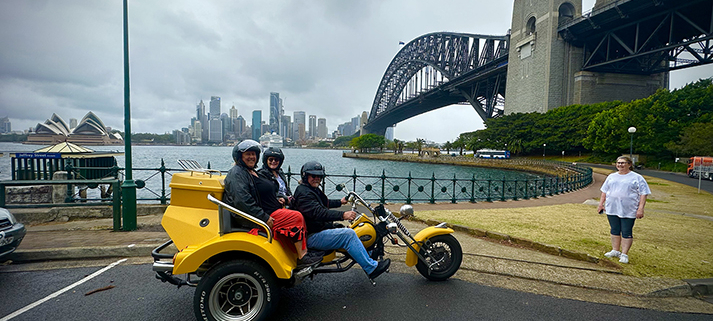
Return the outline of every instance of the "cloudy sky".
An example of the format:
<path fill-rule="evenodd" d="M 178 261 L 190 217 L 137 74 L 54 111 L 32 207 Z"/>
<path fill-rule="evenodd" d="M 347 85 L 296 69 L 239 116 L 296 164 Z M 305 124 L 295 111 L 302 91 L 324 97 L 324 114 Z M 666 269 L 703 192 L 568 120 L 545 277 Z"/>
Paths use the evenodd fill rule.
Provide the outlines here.
<path fill-rule="evenodd" d="M 238 0 L 167 1 L 143 0 L 129 3 L 132 132 L 162 133 L 188 126 L 200 99 L 207 104 L 211 96 L 221 96 L 223 113 L 234 105 L 247 120 L 254 109 L 263 110 L 263 121 L 268 119 L 269 92 L 279 92 L 284 101 L 286 115 L 301 110 L 327 119 L 329 130 L 370 108 L 379 82 L 391 60 L 400 48 L 399 41 L 407 42 L 423 34 L 441 31 L 502 35 L 510 28 L 513 1 L 471 0 L 388 0 L 358 1 L 314 0 L 305 1 L 275 0 L 248 1 Z M 123 129 L 123 66 L 122 1 L 68 0 L 2 0 L 0 7 L 0 117 L 9 116 L 14 130 L 27 129 L 57 113 L 67 122 L 72 118 L 80 119 L 89 111 L 96 113 L 109 127 Z M 470 106 L 450 106 L 401 122 L 396 129 L 396 138 L 407 140 L 419 138 L 442 142 L 456 138 L 459 133 L 483 128 L 482 121 Z M 713 74 L 711 65 L 672 73 L 670 85 L 674 88 Z M 583 0 L 584 11 L 590 10 L 596 0 Z"/>

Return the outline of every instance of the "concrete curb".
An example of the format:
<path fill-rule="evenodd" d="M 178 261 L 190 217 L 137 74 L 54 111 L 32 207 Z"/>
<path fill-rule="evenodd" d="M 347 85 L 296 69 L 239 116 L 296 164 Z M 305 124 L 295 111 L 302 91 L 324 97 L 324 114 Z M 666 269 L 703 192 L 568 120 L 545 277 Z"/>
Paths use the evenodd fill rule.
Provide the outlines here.
<path fill-rule="evenodd" d="M 53 248 L 25 250 L 17 250 L 9 255 L 8 259 L 18 263 L 38 261 L 63 260 L 82 259 L 90 259 L 116 257 L 150 257 L 152 250 L 162 244 L 141 244 L 132 246 L 111 246 L 89 247 Z"/>

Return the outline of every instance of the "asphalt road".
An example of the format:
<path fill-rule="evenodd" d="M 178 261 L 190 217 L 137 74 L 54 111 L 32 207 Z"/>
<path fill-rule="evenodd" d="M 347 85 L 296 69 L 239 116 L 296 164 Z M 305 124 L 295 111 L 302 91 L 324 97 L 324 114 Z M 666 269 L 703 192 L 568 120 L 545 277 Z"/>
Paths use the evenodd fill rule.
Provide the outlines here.
<path fill-rule="evenodd" d="M 676 173 L 664 171 L 642 169 L 640 170 L 634 170 L 639 174 L 663 179 L 679 183 L 698 188 L 699 180 L 697 179 L 691 178 L 684 174 L 680 173 Z M 701 190 L 713 194 L 713 181 L 701 179 L 700 183 Z M 616 170 L 614 166 L 601 165 L 597 164 L 582 164 L 591 167 L 605 168 L 614 171 Z"/>
<path fill-rule="evenodd" d="M 417 274 L 392 272 L 379 278 L 377 286 L 373 288 L 359 268 L 338 274 L 320 275 L 294 288 L 281 290 L 280 301 L 274 320 L 430 320 L 526 319 L 539 320 L 545 319 L 574 320 L 586 319 L 615 320 L 643 319 L 648 320 L 709 320 L 711 315 L 672 313 L 583 302 L 479 285 L 456 279 L 440 282 L 429 282 Z M 192 302 L 194 289 L 189 287 L 177 288 L 154 279 L 150 264 L 134 265 L 120 264 L 16 316 L 13 320 L 193 320 Z M 4 321 L 7 316 L 81 280 L 101 269 L 101 267 L 84 267 L 28 272 L 0 272 L 0 320 Z M 115 288 L 88 295 L 84 293 L 111 285 Z"/>

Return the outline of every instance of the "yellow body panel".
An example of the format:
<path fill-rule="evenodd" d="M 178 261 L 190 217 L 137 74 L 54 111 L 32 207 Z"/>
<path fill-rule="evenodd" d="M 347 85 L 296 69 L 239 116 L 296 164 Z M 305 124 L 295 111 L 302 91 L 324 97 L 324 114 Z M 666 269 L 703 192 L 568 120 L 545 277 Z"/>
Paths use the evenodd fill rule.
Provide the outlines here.
<path fill-rule="evenodd" d="M 369 240 L 365 241 L 362 240 L 362 244 L 363 244 L 365 248 L 368 248 L 374 244 L 376 240 L 376 231 L 371 221 L 363 214 L 353 221 L 350 227 L 356 232 L 357 236 L 361 238 L 364 235 L 370 235 L 371 237 Z"/>
<path fill-rule="evenodd" d="M 170 205 L 164 213 L 162 220 L 162 225 L 179 250 L 185 248 L 190 245 L 196 245 L 201 244 L 219 235 L 219 220 L 217 207 L 214 209 L 209 209 Z M 202 220 L 206 220 L 208 224 L 204 227 L 199 226 Z"/>
<path fill-rule="evenodd" d="M 225 176 L 217 174 L 211 174 L 196 172 L 181 172 L 173 175 L 169 185 L 171 189 L 171 205 L 195 208 L 212 209 L 217 209 L 217 205 L 214 204 L 207 199 L 207 195 L 211 193 L 218 199 L 222 199 L 224 188 L 224 182 Z"/>
<path fill-rule="evenodd" d="M 454 230 L 450 228 L 439 228 L 434 226 L 430 226 L 422 230 L 415 235 L 414 238 L 416 242 L 412 243 L 411 244 L 416 251 L 420 251 L 420 247 L 417 242 L 420 242 L 426 239 L 439 235 L 450 234 L 454 232 Z M 409 250 L 407 253 L 405 262 L 407 266 L 414 266 L 418 261 L 418 256 L 414 252 Z"/>
<path fill-rule="evenodd" d="M 250 253 L 259 257 L 268 263 L 279 279 L 288 279 L 292 276 L 292 271 L 296 266 L 296 254 L 285 250 L 276 239 L 271 244 L 265 236 L 258 236 L 242 232 L 236 232 L 217 237 L 199 245 L 190 245 L 174 256 L 174 265 L 173 274 L 182 274 L 195 272 L 203 262 L 216 255 L 225 252 L 236 251 Z"/>

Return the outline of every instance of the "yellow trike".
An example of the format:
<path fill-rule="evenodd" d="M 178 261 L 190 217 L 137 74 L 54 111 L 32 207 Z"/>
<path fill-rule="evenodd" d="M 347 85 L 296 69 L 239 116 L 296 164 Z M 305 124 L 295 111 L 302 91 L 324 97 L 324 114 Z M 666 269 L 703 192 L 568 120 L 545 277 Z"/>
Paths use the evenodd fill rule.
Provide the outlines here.
<path fill-rule="evenodd" d="M 196 287 L 194 298 L 194 310 L 197 320 L 266 320 L 276 307 L 279 297 L 279 287 L 290 287 L 298 284 L 307 277 L 322 273 L 344 272 L 356 263 L 345 251 L 334 251 L 325 255 L 321 263 L 315 266 L 297 269 L 297 258 L 295 253 L 286 250 L 276 241 L 267 225 L 263 222 L 222 202 L 224 176 L 219 171 L 203 170 L 194 170 L 174 174 L 170 186 L 172 190 L 171 202 L 163 216 L 162 225 L 172 239 L 151 252 L 154 259 L 153 269 L 158 279 L 179 286 L 186 285 Z M 355 211 L 358 203 L 371 212 L 373 219 L 362 213 L 347 227 L 354 229 L 372 258 L 379 260 L 384 256 L 384 239 L 388 239 L 391 243 L 408 248 L 405 262 L 407 266 L 416 266 L 418 271 L 429 280 L 446 280 L 459 269 L 462 258 L 461 246 L 444 223 L 426 228 L 413 237 L 399 220 L 414 214 L 411 205 L 403 205 L 398 218 L 382 205 L 372 207 L 354 192 L 347 192 L 347 198 Z M 176 253 L 163 253 L 172 243 L 178 249 Z M 248 233 L 257 226 L 259 233 Z"/>

